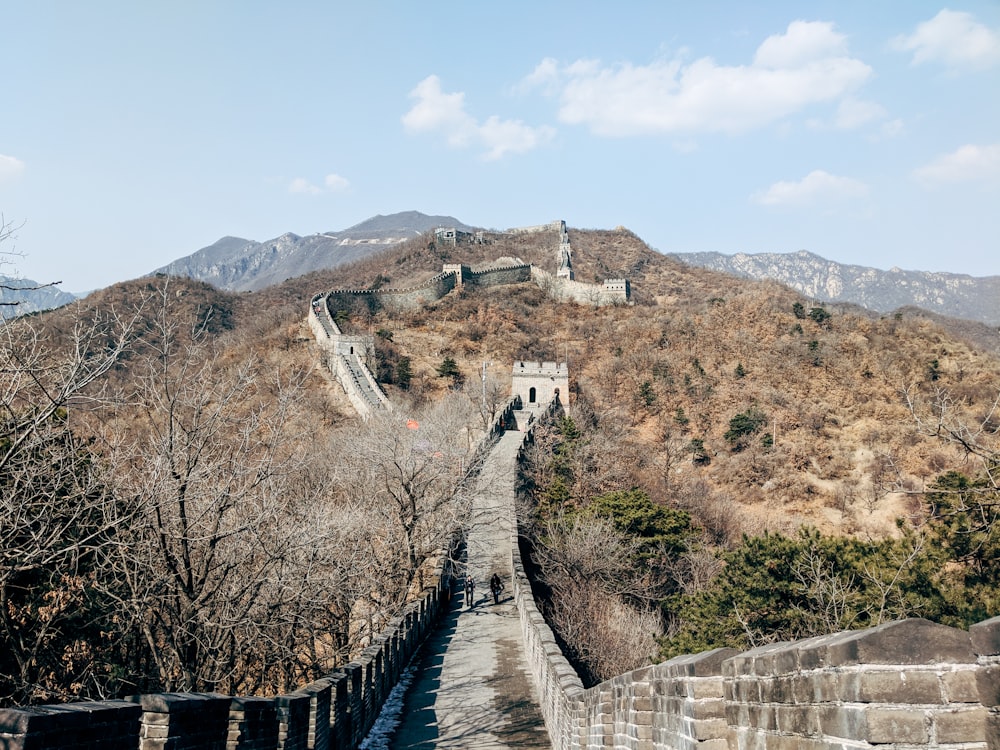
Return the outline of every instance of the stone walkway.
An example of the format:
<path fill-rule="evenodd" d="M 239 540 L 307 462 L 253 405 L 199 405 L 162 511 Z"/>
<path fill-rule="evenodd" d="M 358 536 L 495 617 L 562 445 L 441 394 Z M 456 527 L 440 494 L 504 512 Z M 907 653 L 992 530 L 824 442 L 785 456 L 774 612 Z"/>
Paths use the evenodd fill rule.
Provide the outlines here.
<path fill-rule="evenodd" d="M 477 584 L 473 603 L 466 603 L 458 582 L 451 607 L 437 631 L 425 642 L 413 684 L 405 699 L 402 720 L 389 745 L 393 750 L 443 748 L 460 749 L 551 748 L 525 659 L 519 617 L 511 596 L 509 547 L 513 521 L 515 458 L 524 434 L 512 430 L 506 433 L 490 454 L 476 484 L 467 540 L 468 570 Z M 494 604 L 488 588 L 489 577 L 496 571 L 506 583 L 499 604 Z"/>

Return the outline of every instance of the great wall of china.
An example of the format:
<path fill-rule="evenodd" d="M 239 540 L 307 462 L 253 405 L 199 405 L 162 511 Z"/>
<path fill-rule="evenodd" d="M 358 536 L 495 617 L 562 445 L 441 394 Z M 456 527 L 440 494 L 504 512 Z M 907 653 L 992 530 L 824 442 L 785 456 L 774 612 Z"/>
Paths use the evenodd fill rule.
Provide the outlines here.
<path fill-rule="evenodd" d="M 525 652 L 552 747 L 561 750 L 798 750 L 852 750 L 856 748 L 978 750 L 1000 750 L 1000 617 L 981 622 L 964 631 L 918 619 L 889 622 L 873 628 L 766 645 L 744 652 L 722 649 L 682 656 L 630 672 L 585 689 L 536 605 L 520 554 L 513 499 L 496 510 L 510 520 L 509 553 L 514 597 Z M 430 585 L 351 663 L 287 696 L 234 697 L 211 694 L 161 694 L 96 702 L 0 709 L 0 750 L 29 750 L 36 748 L 139 750 L 323 750 L 358 747 L 374 722 L 391 689 L 457 589 L 456 574 L 444 549 Z M 490 459 L 494 445 L 517 428 L 521 449 L 512 465 L 491 467 L 512 476 L 518 471 L 534 427 L 559 408 L 558 393 L 565 393 L 569 374 L 564 363 L 514 363 L 513 395 L 478 447 L 475 468 Z M 344 336 L 329 315 L 326 292 L 313 298 L 308 319 L 332 370 L 340 368 L 354 385 L 351 400 L 362 414 L 389 404 L 375 381 L 349 364 L 353 358 L 363 361 L 371 352 L 368 338 Z M 449 274 L 456 285 L 464 272 L 451 270 Z"/>
<path fill-rule="evenodd" d="M 516 258 L 500 258 L 486 265 L 474 268 L 461 264 L 445 264 L 441 272 L 420 285 L 406 288 L 338 289 L 316 294 L 309 307 L 308 323 L 319 346 L 323 350 L 327 367 L 341 385 L 353 406 L 364 419 L 375 410 L 391 406 L 368 366 L 374 356 L 375 339 L 371 335 L 343 335 L 330 310 L 361 301 L 371 310 L 384 309 L 396 311 L 419 308 L 440 299 L 457 288 L 476 289 L 529 282 L 534 282 L 556 301 L 599 306 L 629 304 L 631 291 L 628 279 L 607 279 L 600 285 L 574 281 L 572 266 L 572 249 L 565 221 L 559 220 L 548 224 L 510 229 L 505 234 L 532 234 L 551 233 L 556 236 L 554 256 L 558 267 L 556 275 Z M 470 234 L 448 228 L 436 230 L 435 235 L 439 242 L 453 243 L 466 240 L 482 243 L 488 239 L 485 232 Z"/>

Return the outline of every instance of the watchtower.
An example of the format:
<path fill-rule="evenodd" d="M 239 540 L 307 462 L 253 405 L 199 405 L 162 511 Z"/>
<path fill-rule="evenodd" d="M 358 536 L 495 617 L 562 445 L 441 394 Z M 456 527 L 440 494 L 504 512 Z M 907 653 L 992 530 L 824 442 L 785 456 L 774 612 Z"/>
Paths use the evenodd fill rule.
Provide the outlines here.
<path fill-rule="evenodd" d="M 512 369 L 512 395 L 521 396 L 522 408 L 530 408 L 546 405 L 554 399 L 559 398 L 563 405 L 568 405 L 569 380 L 568 379 L 568 363 L 516 361 Z"/>

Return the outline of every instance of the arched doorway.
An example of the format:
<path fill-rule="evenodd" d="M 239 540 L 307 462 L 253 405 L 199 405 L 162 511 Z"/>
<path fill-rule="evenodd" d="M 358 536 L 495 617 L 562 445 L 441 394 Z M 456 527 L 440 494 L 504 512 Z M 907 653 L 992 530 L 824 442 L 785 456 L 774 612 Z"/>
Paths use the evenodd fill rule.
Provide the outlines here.
<path fill-rule="evenodd" d="M 536 388 L 532 386 L 529 390 L 529 403 L 536 403 Z"/>

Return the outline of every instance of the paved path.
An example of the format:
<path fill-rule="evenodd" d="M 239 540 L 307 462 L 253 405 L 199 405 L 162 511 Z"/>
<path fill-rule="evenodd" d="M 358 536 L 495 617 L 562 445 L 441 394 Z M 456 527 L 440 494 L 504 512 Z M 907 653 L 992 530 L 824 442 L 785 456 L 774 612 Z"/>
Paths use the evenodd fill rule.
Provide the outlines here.
<path fill-rule="evenodd" d="M 473 603 L 467 604 L 460 590 L 456 590 L 451 610 L 446 614 L 438 630 L 425 642 L 413 684 L 405 699 L 402 720 L 389 745 L 393 750 L 444 748 L 455 749 L 550 748 L 533 683 L 526 664 L 518 614 L 511 597 L 509 541 L 513 522 L 515 456 L 524 434 L 514 431 L 507 432 L 490 454 L 477 481 L 468 533 L 468 570 L 477 584 Z M 499 573 L 506 585 L 499 604 L 494 604 L 487 585 L 493 572 Z"/>

